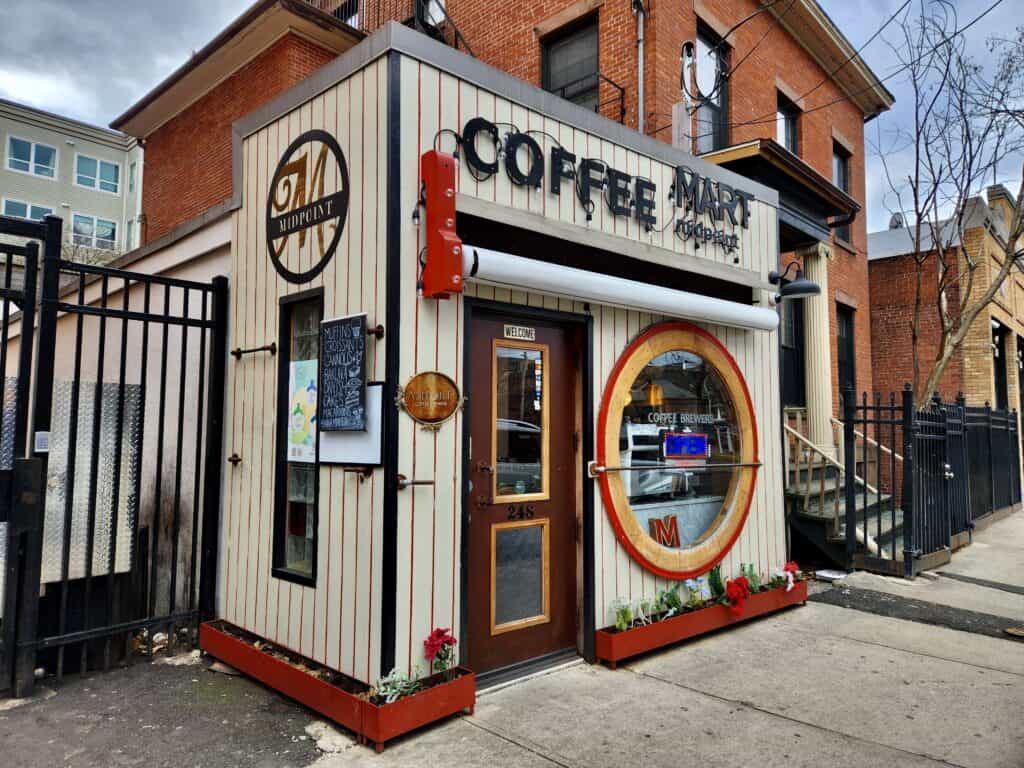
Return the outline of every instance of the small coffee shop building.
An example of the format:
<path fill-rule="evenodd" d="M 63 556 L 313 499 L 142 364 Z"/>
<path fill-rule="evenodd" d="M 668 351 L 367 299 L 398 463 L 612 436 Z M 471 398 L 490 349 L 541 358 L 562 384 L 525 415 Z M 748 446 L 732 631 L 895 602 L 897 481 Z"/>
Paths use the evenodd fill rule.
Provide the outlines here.
<path fill-rule="evenodd" d="M 485 680 L 516 675 L 568 657 L 600 658 L 599 629 L 615 625 L 624 607 L 650 620 L 666 589 L 720 566 L 723 579 L 756 574 L 766 583 L 786 563 L 776 290 L 768 278 L 779 258 L 775 192 L 548 94 L 397 24 L 390 24 L 236 125 L 230 328 L 224 443 L 231 464 L 225 471 L 218 586 L 219 623 L 259 648 L 291 653 L 330 675 L 371 686 L 390 674 L 425 676 L 424 641 L 436 628 L 450 629 L 457 663 Z M 681 598 L 705 586 L 692 580 Z M 271 682 L 302 699 L 286 681 Z"/>

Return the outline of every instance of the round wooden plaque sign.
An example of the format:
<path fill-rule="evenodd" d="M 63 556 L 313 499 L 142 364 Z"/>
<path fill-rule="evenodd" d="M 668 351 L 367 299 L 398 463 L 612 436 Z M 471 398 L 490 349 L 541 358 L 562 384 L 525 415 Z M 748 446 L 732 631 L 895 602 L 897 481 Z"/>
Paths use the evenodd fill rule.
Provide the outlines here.
<path fill-rule="evenodd" d="M 418 374 L 411 379 L 402 391 L 399 403 L 411 418 L 421 424 L 434 428 L 451 418 L 462 406 L 462 398 L 457 384 L 448 376 L 442 373 L 432 371 Z"/>

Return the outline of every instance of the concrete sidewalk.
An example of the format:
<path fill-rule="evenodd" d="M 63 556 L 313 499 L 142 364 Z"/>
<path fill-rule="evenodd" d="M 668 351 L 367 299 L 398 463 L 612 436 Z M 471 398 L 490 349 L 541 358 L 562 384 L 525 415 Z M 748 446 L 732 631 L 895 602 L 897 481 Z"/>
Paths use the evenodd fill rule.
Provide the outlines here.
<path fill-rule="evenodd" d="M 1017 768 L 1024 764 L 1024 645 L 810 603 L 806 607 L 651 656 L 613 672 L 600 667 L 578 666 L 481 697 L 474 717 L 458 720 L 388 747 L 380 758 L 358 748 L 321 759 L 316 768 L 356 765 L 396 766 L 449 765 L 671 766 L 690 765 L 739 766 L 927 766 L 948 765 Z"/>
<path fill-rule="evenodd" d="M 771 766 L 788 767 L 964 766 L 971 768 L 1022 768 L 1024 760 L 1024 642 L 870 613 L 814 602 L 637 660 L 615 671 L 580 663 L 481 695 L 473 717 L 456 718 L 394 742 L 380 756 L 319 721 L 315 715 L 244 678 L 209 672 L 198 658 L 178 657 L 179 664 L 143 664 L 82 680 L 70 680 L 53 693 L 15 707 L 0 701 L 0 750 L 5 768 L 48 768 L 55 765 L 233 768 L 340 768 L 344 766 L 565 766 Z M 938 612 L 968 610 L 1003 623 L 1017 620 L 1024 597 L 1014 591 L 941 577 L 908 582 L 858 575 L 828 594 L 871 590 L 893 602 L 928 606 Z M 1021 582 L 1024 515 L 1017 515 L 979 534 L 973 547 L 956 554 L 948 571 L 962 577 L 1013 586 Z"/>
<path fill-rule="evenodd" d="M 624 766 L 814 766 L 945 765 L 1017 768 L 1024 764 L 1024 644 L 813 603 L 642 659 L 616 671 L 579 664 L 481 696 L 474 717 L 458 718 L 390 744 L 382 756 L 317 723 L 314 715 L 245 679 L 208 672 L 200 665 L 143 665 L 65 684 L 54 696 L 0 712 L 0 751 L 11 768 L 66 766 L 253 766 L 337 768 L 341 766 Z M 321 754 L 315 747 L 316 737 L 333 753 Z"/>

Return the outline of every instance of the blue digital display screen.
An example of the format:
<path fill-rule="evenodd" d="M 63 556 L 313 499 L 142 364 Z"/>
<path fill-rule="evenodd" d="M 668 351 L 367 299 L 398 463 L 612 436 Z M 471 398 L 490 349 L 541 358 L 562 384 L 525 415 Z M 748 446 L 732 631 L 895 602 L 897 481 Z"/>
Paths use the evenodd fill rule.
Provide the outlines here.
<path fill-rule="evenodd" d="M 702 433 L 689 433 L 665 432 L 663 442 L 663 450 L 665 459 L 684 459 L 707 458 L 707 435 Z"/>

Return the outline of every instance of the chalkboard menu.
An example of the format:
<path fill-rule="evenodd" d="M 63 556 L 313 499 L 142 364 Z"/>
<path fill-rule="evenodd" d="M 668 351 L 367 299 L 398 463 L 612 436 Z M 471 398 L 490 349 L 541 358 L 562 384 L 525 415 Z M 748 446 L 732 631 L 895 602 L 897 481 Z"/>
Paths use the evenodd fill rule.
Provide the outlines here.
<path fill-rule="evenodd" d="M 321 323 L 321 382 L 319 392 L 318 425 L 320 431 L 366 431 L 366 314 L 360 314 L 328 320 Z"/>

